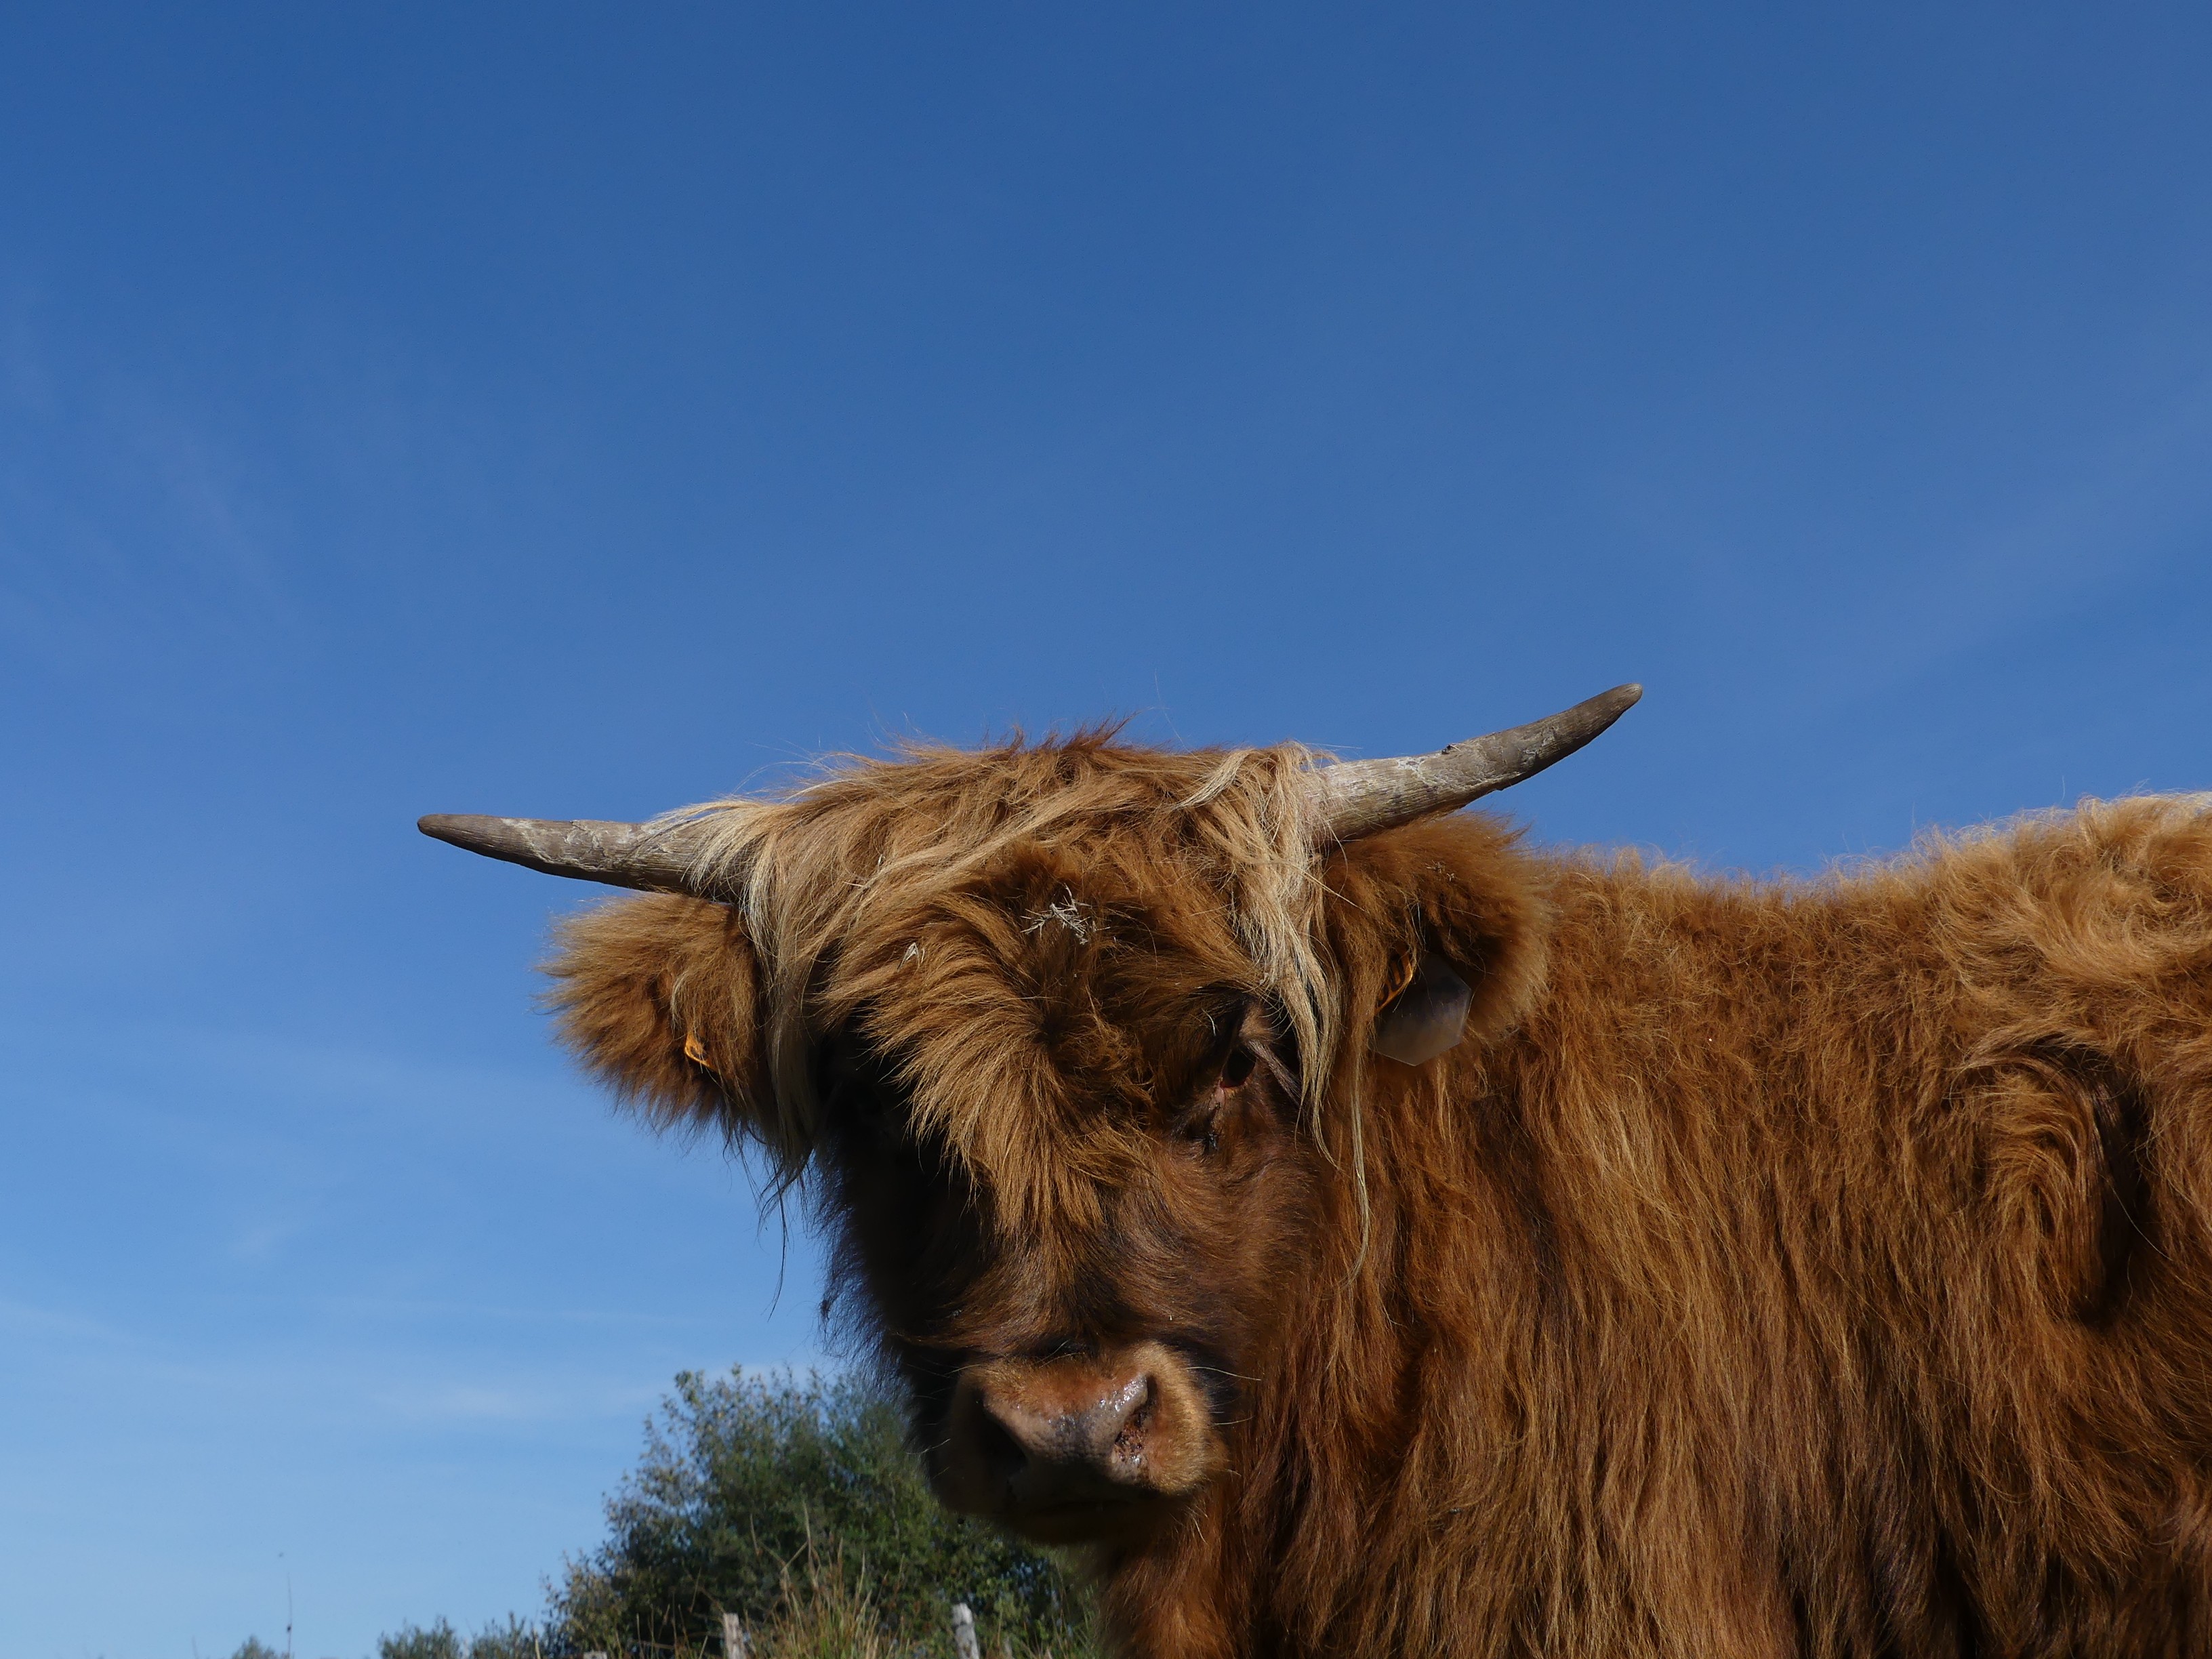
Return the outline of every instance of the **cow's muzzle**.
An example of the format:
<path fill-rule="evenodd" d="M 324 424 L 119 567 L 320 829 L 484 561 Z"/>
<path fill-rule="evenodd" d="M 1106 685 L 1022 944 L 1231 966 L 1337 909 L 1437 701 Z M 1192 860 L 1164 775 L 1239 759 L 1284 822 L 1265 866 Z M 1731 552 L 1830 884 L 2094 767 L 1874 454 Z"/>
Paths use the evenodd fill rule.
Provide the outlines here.
<path fill-rule="evenodd" d="M 951 1508 L 988 1517 L 1039 1542 L 1067 1543 L 1129 1537 L 1151 1529 L 1223 1468 L 1224 1449 L 1211 1420 L 1206 1398 L 1182 1358 L 1160 1344 L 1147 1342 L 1094 1356 L 1045 1360 L 999 1359 L 970 1365 L 962 1374 L 953 1395 L 945 1435 L 930 1462 L 939 1494 Z"/>

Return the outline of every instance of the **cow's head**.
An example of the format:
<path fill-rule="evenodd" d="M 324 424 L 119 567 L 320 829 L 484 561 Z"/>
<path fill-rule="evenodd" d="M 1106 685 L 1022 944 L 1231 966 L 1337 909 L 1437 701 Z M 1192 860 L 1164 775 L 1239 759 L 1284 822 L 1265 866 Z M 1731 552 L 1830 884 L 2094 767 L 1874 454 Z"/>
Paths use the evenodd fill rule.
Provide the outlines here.
<path fill-rule="evenodd" d="M 550 969 L 564 1036 L 589 1066 L 652 1117 L 757 1142 L 817 1197 L 836 1243 L 836 1279 L 846 1313 L 903 1378 L 933 1482 L 947 1503 L 1047 1542 L 1141 1539 L 1224 1473 L 1283 1323 L 1346 1259 L 1360 1197 L 1358 1091 L 1373 1048 L 1416 1064 L 1443 1043 L 1499 1030 L 1524 1006 L 1541 972 L 1541 908 L 1500 831 L 1480 823 L 1414 823 L 1526 776 L 1591 738 L 1636 699 L 1627 686 L 1545 721 L 1413 759 L 1318 765 L 1300 749 L 1169 754 L 1095 738 L 862 762 L 779 801 L 729 801 L 643 825 L 471 818 L 424 819 L 428 834 L 538 869 L 648 890 L 569 920 Z"/>

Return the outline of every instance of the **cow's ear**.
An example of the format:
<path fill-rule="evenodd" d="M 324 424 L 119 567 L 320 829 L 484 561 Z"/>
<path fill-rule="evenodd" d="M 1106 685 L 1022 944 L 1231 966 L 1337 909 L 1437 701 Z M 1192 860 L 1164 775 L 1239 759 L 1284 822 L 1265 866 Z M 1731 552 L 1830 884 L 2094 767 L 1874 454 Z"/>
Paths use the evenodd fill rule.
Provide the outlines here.
<path fill-rule="evenodd" d="M 556 1015 L 560 1037 L 591 1072 L 652 1120 L 664 1125 L 714 1126 L 732 1135 L 761 1131 L 774 1115 L 763 1054 L 757 958 L 740 915 L 728 907 L 687 897 L 654 895 L 616 900 L 565 920 L 556 931 L 554 953 L 544 968 L 553 983 L 545 1000 Z"/>
<path fill-rule="evenodd" d="M 1551 913 L 1534 862 L 1517 849 L 1516 834 L 1492 819 L 1469 814 L 1431 821 L 1353 841 L 1340 850 L 1326 872 L 1330 939 L 1347 995 L 1346 1036 L 1365 1044 L 1381 1012 L 1427 963 L 1439 960 L 1465 981 L 1471 993 L 1463 1030 L 1466 1040 L 1485 1040 L 1511 1028 L 1536 1000 L 1546 975 Z"/>

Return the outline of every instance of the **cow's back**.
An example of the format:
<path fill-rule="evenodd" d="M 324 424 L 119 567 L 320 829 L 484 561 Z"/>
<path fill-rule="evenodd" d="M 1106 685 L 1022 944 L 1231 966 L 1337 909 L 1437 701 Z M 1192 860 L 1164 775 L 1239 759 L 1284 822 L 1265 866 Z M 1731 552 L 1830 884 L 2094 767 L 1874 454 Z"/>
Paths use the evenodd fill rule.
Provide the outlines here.
<path fill-rule="evenodd" d="M 1841 1651 L 2198 1652 L 2209 1648 L 2206 1468 L 2212 1465 L 2212 817 L 2200 797 L 2084 805 L 1804 886 L 1716 885 L 1672 870 L 1563 871 L 1552 995 L 1522 1037 L 1520 1114 L 1534 1125 L 1580 1316 L 1617 1327 L 1583 1338 L 1594 1358 L 1648 1344 L 1674 1357 L 1650 1369 L 1656 1386 L 1690 1390 L 1705 1480 L 1771 1565 L 1796 1638 Z M 1613 1405 L 1615 1423 L 1679 1416 L 1657 1400 Z M 1656 1482 L 1673 1466 L 1616 1435 L 1607 1455 L 1646 1457 Z"/>

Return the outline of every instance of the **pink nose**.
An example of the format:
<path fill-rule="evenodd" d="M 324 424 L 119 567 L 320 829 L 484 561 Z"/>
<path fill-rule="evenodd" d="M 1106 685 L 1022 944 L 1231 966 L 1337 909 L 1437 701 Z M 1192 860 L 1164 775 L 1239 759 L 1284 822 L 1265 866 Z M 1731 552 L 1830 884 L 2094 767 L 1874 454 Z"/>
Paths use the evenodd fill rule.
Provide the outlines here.
<path fill-rule="evenodd" d="M 996 1366 L 976 1376 L 971 1397 L 975 1449 L 1018 1508 L 1026 1508 L 1128 1496 L 1130 1488 L 1144 1484 L 1145 1435 L 1154 1395 L 1153 1378 L 1143 1369 L 1063 1364 L 1012 1373 Z"/>
<path fill-rule="evenodd" d="M 1184 1360 L 1157 1342 L 1143 1342 L 1104 1355 L 1042 1361 L 1002 1359 L 969 1366 L 957 1387 L 944 1438 L 931 1459 L 940 1493 L 954 1508 L 992 1516 L 1048 1541 L 1064 1541 L 1108 1526 L 1112 1514 L 1133 1514 L 1131 1500 L 1166 1500 L 1192 1492 L 1221 1468 L 1223 1449 L 1201 1392 Z"/>

